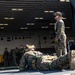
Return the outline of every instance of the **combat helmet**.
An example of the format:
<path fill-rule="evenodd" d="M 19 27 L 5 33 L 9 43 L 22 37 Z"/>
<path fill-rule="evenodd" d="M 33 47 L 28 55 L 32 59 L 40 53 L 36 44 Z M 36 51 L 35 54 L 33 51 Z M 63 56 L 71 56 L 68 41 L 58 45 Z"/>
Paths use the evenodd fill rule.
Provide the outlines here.
<path fill-rule="evenodd" d="M 34 45 L 30 45 L 26 44 L 26 51 L 28 51 L 32 50 L 32 52 L 35 48 L 35 46 Z"/>
<path fill-rule="evenodd" d="M 62 13 L 59 11 L 56 12 L 52 15 L 57 16 L 57 15 L 61 17 L 62 17 Z"/>

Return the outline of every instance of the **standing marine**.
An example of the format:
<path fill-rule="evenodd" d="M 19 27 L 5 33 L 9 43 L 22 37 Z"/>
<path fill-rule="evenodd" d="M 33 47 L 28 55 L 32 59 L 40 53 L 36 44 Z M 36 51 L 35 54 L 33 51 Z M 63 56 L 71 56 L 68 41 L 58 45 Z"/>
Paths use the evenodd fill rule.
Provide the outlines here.
<path fill-rule="evenodd" d="M 66 55 L 67 54 L 66 41 L 65 26 L 64 21 L 62 19 L 62 13 L 58 11 L 59 12 L 56 12 L 52 15 L 56 16 L 54 17 L 56 21 L 54 29 L 55 29 L 55 38 L 56 48 L 56 52 L 58 57 L 64 55 Z"/>

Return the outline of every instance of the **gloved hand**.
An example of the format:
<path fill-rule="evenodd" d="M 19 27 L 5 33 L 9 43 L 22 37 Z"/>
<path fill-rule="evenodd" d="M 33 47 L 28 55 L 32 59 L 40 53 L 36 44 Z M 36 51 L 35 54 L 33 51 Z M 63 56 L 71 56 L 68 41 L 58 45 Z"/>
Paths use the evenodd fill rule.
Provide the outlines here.
<path fill-rule="evenodd" d="M 57 40 L 56 36 L 54 40 L 57 45 L 58 42 L 58 38 Z"/>
<path fill-rule="evenodd" d="M 58 39 L 58 42 L 62 41 L 60 40 L 62 39 Z"/>

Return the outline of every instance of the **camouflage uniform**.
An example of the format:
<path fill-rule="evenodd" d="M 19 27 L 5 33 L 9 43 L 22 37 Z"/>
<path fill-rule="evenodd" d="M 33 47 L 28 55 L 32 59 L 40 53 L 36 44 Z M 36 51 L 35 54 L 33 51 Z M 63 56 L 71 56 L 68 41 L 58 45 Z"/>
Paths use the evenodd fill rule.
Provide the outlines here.
<path fill-rule="evenodd" d="M 65 28 L 64 23 L 62 19 L 61 19 L 57 21 L 55 25 L 55 27 L 56 37 L 55 37 L 58 41 L 56 45 L 56 52 L 58 57 L 63 55 L 67 54 L 66 43 L 66 39 Z"/>
<path fill-rule="evenodd" d="M 44 55 L 40 52 L 36 51 L 29 51 L 27 52 L 22 56 L 19 67 L 19 70 L 22 71 L 31 69 L 36 70 L 61 70 L 68 67 L 69 65 L 69 58 L 70 60 L 69 56 L 70 54 L 68 54 L 62 56 L 57 58 L 56 56 Z M 71 56 L 72 54 L 71 52 Z M 72 58 L 71 57 L 71 59 L 72 59 Z"/>
<path fill-rule="evenodd" d="M 20 70 L 31 69 L 35 68 L 36 69 L 35 65 L 34 65 L 36 60 L 38 59 L 36 58 L 38 58 L 43 54 L 41 52 L 35 51 L 27 51 L 29 52 L 24 52 L 26 53 L 22 56 L 19 67 Z M 34 66 L 32 66 L 33 64 Z"/>

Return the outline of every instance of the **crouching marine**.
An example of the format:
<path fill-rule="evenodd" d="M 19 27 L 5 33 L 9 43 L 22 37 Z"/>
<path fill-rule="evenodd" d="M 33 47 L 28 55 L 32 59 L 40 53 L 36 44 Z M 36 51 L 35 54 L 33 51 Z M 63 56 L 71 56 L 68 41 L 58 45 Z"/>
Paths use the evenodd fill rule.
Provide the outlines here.
<path fill-rule="evenodd" d="M 70 66 L 70 69 L 75 69 L 75 62 L 74 64 L 75 60 L 75 51 L 73 50 L 67 54 L 59 57 L 55 56 L 45 55 L 42 53 L 38 51 L 36 51 L 34 50 L 35 46 L 33 45 L 27 45 L 27 50 L 22 57 L 20 62 L 19 69 L 21 71 L 33 69 L 31 70 L 61 70 Z"/>

